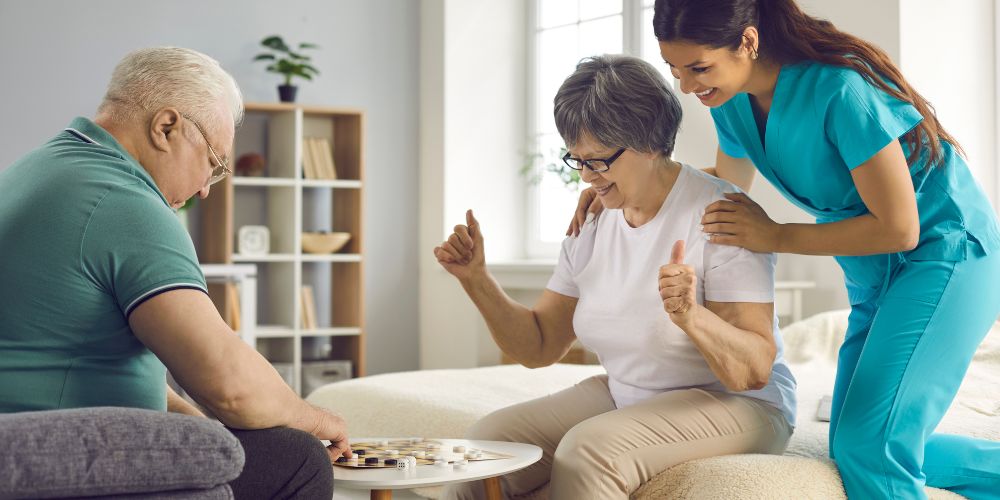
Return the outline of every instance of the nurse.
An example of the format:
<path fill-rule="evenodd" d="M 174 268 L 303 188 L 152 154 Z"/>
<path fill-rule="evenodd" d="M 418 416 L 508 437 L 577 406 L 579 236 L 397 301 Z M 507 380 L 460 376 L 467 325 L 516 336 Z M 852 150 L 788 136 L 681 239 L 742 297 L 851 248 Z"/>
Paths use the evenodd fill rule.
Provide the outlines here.
<path fill-rule="evenodd" d="M 653 25 L 662 55 L 685 93 L 694 93 L 711 110 L 720 143 L 714 173 L 748 190 L 756 170 L 793 203 L 816 217 L 816 224 L 778 224 L 743 193 L 709 205 L 702 221 L 707 238 L 714 243 L 744 247 L 753 251 L 835 256 L 844 272 L 852 310 L 835 382 L 829 443 L 850 499 L 925 498 L 924 484 L 950 490 L 970 498 L 1000 498 L 1000 443 L 933 433 L 957 392 L 975 350 L 1000 312 L 1000 229 L 989 201 L 970 173 L 957 141 L 942 128 L 928 103 L 909 84 L 884 52 L 870 43 L 836 29 L 831 23 L 809 17 L 791 0 L 657 0 Z M 575 233 L 582 224 L 595 193 L 586 192 L 570 231 Z"/>

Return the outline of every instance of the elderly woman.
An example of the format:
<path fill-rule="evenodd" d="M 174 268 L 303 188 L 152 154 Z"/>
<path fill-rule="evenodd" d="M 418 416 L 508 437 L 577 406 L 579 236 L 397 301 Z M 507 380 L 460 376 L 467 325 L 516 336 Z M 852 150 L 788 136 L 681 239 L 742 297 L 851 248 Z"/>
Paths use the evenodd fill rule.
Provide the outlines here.
<path fill-rule="evenodd" d="M 560 88 L 554 100 L 555 123 L 569 150 L 563 160 L 595 188 L 607 210 L 584 226 L 579 236 L 565 239 L 554 275 L 532 309 L 512 301 L 485 269 L 483 232 L 470 210 L 463 224 L 434 252 L 440 264 L 458 279 L 483 315 L 497 344 L 510 357 L 531 368 L 557 363 L 576 339 L 597 354 L 608 374 L 587 379 L 561 392 L 494 412 L 475 424 L 469 438 L 535 443 L 545 451 L 541 462 L 503 478 L 504 492 L 511 496 L 527 494 L 548 484 L 552 499 L 622 499 L 662 470 L 691 459 L 735 453 L 783 453 L 794 426 L 794 380 L 782 358 L 782 345 L 773 312 L 774 256 L 707 242 L 699 225 L 704 207 L 736 190 L 733 185 L 670 159 L 681 116 L 679 103 L 660 74 L 648 63 L 633 57 L 608 55 L 584 59 Z M 448 498 L 480 498 L 479 483 L 466 483 L 445 491 Z"/>

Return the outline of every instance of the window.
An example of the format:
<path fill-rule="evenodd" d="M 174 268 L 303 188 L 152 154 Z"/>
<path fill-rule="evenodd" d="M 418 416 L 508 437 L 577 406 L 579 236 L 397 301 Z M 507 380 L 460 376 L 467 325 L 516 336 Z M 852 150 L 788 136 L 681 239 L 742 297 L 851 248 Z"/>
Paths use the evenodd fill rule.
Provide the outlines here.
<path fill-rule="evenodd" d="M 578 61 L 586 56 L 610 53 L 625 53 L 639 56 L 652 63 L 672 82 L 668 69 L 660 57 L 655 38 L 652 33 L 653 0 L 533 0 L 529 48 L 532 57 L 529 63 L 528 122 L 529 139 L 526 149 L 532 156 L 533 183 L 529 186 L 526 232 L 526 253 L 529 258 L 550 258 L 558 255 L 559 247 L 579 196 L 579 190 L 567 187 L 557 174 L 548 171 L 548 166 L 561 164 L 559 152 L 564 145 L 555 127 L 552 101 L 561 83 L 574 69 Z"/>

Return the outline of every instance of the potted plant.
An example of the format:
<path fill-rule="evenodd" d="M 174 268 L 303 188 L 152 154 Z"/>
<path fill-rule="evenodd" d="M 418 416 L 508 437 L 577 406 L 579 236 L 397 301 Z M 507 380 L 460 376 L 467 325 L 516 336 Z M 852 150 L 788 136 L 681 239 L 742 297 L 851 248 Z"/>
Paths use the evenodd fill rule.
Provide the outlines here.
<path fill-rule="evenodd" d="M 296 76 L 309 80 L 320 72 L 310 64 L 311 58 L 299 51 L 320 48 L 316 45 L 311 43 L 300 43 L 297 50 L 293 51 L 280 36 L 273 35 L 265 38 L 261 41 L 261 45 L 271 50 L 257 55 L 253 61 L 271 61 L 266 70 L 270 72 L 284 75 L 284 84 L 278 87 L 279 97 L 282 102 L 294 102 L 297 89 L 292 83 L 292 78 Z"/>

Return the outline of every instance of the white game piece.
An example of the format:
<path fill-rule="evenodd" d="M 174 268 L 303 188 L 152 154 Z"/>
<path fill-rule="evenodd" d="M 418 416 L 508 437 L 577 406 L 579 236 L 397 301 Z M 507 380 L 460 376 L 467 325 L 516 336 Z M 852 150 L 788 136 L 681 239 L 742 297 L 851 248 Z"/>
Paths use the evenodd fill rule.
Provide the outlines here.
<path fill-rule="evenodd" d="M 464 446 L 456 446 L 453 448 L 453 452 L 458 453 L 465 453 L 466 449 L 466 447 Z"/>
<path fill-rule="evenodd" d="M 448 465 L 449 465 L 446 461 L 438 459 L 439 460 L 435 460 L 434 465 L 440 467 L 445 467 Z"/>
<path fill-rule="evenodd" d="M 466 470 L 468 465 L 468 461 L 466 460 L 462 460 L 454 463 L 454 470 L 460 470 L 458 471 Z"/>
<path fill-rule="evenodd" d="M 477 455 L 475 451 L 469 451 L 465 453 L 465 458 L 471 460 L 471 459 L 475 459 Z"/>
<path fill-rule="evenodd" d="M 426 455 L 426 458 L 430 460 L 440 460 L 444 458 L 440 455 L 436 454 L 429 454 L 431 455 Z"/>
<path fill-rule="evenodd" d="M 358 460 L 360 457 L 361 456 L 357 453 L 352 453 L 352 456 L 349 458 L 352 460 Z"/>
<path fill-rule="evenodd" d="M 420 458 L 421 459 L 426 457 L 426 453 L 425 452 L 421 450 L 418 450 L 413 453 L 413 454 L 416 458 Z"/>
<path fill-rule="evenodd" d="M 429 450 L 435 450 L 440 448 L 442 446 L 438 443 L 432 442 L 426 444 L 426 448 Z"/>
<path fill-rule="evenodd" d="M 388 441 L 386 440 L 381 440 L 377 442 L 378 447 L 383 447 L 383 448 L 388 446 Z"/>
<path fill-rule="evenodd" d="M 416 467 L 417 463 L 417 459 L 413 457 L 406 457 L 407 464 L 408 463 L 409 463 L 411 467 Z"/>
<path fill-rule="evenodd" d="M 418 437 L 416 438 L 411 438 L 409 443 L 413 445 L 423 442 L 423 438 Z"/>
<path fill-rule="evenodd" d="M 389 450 L 386 452 L 390 455 L 389 456 L 395 457 L 399 456 L 399 451 L 397 450 Z"/>

